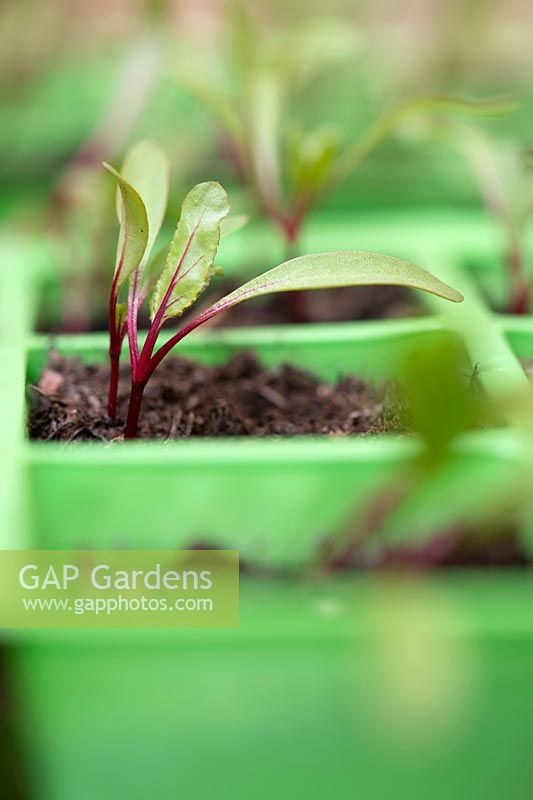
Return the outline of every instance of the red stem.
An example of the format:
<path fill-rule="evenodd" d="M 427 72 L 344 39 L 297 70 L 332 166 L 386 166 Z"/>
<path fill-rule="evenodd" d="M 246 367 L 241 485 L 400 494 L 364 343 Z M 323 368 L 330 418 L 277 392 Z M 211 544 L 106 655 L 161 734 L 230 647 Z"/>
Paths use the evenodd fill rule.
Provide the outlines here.
<path fill-rule="evenodd" d="M 137 365 L 137 375 L 132 381 L 126 426 L 124 435 L 126 439 L 132 439 L 136 437 L 144 390 L 149 379 L 158 365 L 176 344 L 195 329 L 213 317 L 232 306 L 214 306 L 204 312 L 185 326 L 173 336 L 147 361 L 143 361 L 144 348 Z"/>
<path fill-rule="evenodd" d="M 137 323 L 139 306 L 138 291 L 138 272 L 136 272 L 128 298 L 128 331 L 132 376 L 132 380 L 126 425 L 124 435 L 125 439 L 134 439 L 136 435 L 144 390 L 148 380 L 155 368 L 151 366 L 152 354 L 164 321 L 164 317 L 186 256 L 189 250 L 199 224 L 198 222 L 190 235 L 183 253 L 165 294 L 151 324 L 142 350 L 139 355 L 137 339 Z"/>
<path fill-rule="evenodd" d="M 529 308 L 530 292 L 531 288 L 529 283 L 525 282 L 519 286 L 516 289 L 509 308 L 509 313 L 517 315 L 522 315 L 527 314 Z"/>
<path fill-rule="evenodd" d="M 162 345 L 150 360 L 147 369 L 148 378 L 162 360 L 173 348 L 177 344 L 194 330 L 218 314 L 232 306 L 226 305 L 224 306 L 213 306 L 191 321 L 169 339 L 166 343 Z"/>
<path fill-rule="evenodd" d="M 124 435 L 125 439 L 130 440 L 136 437 L 144 390 L 147 381 L 138 382 L 132 381 L 129 400 L 128 411 Z"/>

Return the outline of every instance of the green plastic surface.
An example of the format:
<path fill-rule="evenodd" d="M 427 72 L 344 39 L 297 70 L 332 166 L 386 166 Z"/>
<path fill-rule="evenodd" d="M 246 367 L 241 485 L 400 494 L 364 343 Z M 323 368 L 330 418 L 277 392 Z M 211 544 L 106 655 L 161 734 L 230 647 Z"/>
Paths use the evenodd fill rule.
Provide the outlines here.
<path fill-rule="evenodd" d="M 510 573 L 503 575 L 455 575 L 419 583 L 363 578 L 332 582 L 280 584 L 272 580 L 242 581 L 241 628 L 233 631 L 110 631 L 108 636 L 52 633 L 19 643 L 13 656 L 27 756 L 31 765 L 31 796 L 43 800 L 143 800 L 147 797 L 246 798 L 345 797 L 450 800 L 457 797 L 528 799 L 531 789 L 533 626 L 531 577 Z"/>

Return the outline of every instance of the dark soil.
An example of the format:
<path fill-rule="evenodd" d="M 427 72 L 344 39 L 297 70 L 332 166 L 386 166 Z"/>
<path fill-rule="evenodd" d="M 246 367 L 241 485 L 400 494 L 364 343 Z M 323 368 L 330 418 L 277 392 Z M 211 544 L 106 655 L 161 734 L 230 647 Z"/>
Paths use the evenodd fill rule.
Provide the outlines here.
<path fill-rule="evenodd" d="M 351 376 L 342 377 L 333 385 L 290 365 L 264 369 L 252 353 L 241 352 L 225 365 L 209 367 L 181 358 L 165 359 L 157 369 L 146 388 L 139 429 L 139 438 L 163 440 L 207 436 L 252 436 L 324 434 L 339 435 L 375 433 L 397 428 L 398 424 L 390 387 L 379 391 L 359 378 Z M 119 415 L 117 421 L 111 421 L 106 414 L 108 370 L 106 365 L 90 364 L 52 354 L 37 387 L 30 387 L 29 433 L 32 439 L 67 441 L 96 440 L 110 441 L 122 438 L 129 389 L 128 370 L 123 370 L 119 392 Z"/>

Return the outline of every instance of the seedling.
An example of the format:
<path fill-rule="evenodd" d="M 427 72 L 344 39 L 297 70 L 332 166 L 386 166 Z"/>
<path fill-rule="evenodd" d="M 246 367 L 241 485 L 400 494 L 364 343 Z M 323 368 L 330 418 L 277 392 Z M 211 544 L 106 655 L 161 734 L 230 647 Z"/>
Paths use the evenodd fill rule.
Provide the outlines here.
<path fill-rule="evenodd" d="M 162 359 L 187 335 L 210 319 L 240 303 L 265 294 L 370 284 L 406 286 L 426 291 L 451 301 L 461 302 L 462 295 L 425 270 L 404 261 L 374 253 L 347 251 L 308 255 L 289 260 L 253 279 L 201 312 L 157 348 L 159 334 L 167 321 L 179 316 L 197 300 L 217 271 L 214 263 L 221 235 L 226 229 L 235 227 L 235 222 L 228 218 L 230 207 L 228 196 L 220 184 L 213 182 L 200 183 L 191 190 L 183 202 L 180 219 L 170 245 L 154 258 L 150 257 L 165 211 L 168 181 L 168 167 L 165 156 L 155 143 L 146 140 L 135 146 L 128 155 L 121 173 L 105 165 L 117 182 L 120 229 L 117 256 L 109 303 L 110 358 L 111 366 L 109 401 L 111 417 L 116 413 L 116 394 L 120 348 L 127 331 L 131 366 L 131 390 L 124 438 L 130 439 L 136 436 L 143 395 L 147 382 Z M 150 326 L 141 348 L 138 339 L 138 316 L 141 305 L 149 297 Z M 130 285 L 126 303 L 119 302 L 119 293 L 126 282 Z"/>
<path fill-rule="evenodd" d="M 533 219 L 533 181 L 531 152 L 515 141 L 496 142 L 481 131 L 465 125 L 454 125 L 450 130 L 453 140 L 467 159 L 477 183 L 486 208 L 502 227 L 505 235 L 505 259 L 509 280 L 509 296 L 507 311 L 513 314 L 525 314 L 529 310 L 531 295 L 531 283 L 527 263 L 527 234 Z"/>
<path fill-rule="evenodd" d="M 352 175 L 375 148 L 411 118 L 430 115 L 439 117 L 458 114 L 477 115 L 500 114 L 515 107 L 507 101 L 475 101 L 443 96 L 423 96 L 403 102 L 381 117 L 351 145 L 342 148 L 340 132 L 328 124 L 295 131 L 289 112 L 297 90 L 332 66 L 331 50 L 349 58 L 357 45 L 347 41 L 346 27 L 328 27 L 329 47 L 325 49 L 328 57 L 309 64 L 309 47 L 302 46 L 302 30 L 273 39 L 255 36 L 253 28 L 249 23 L 244 34 L 248 39 L 245 64 L 234 70 L 232 88 L 219 88 L 215 81 L 203 82 L 196 74 L 189 78 L 184 70 L 182 80 L 200 99 L 224 134 L 227 153 L 238 175 L 250 188 L 261 210 L 283 236 L 286 257 L 299 255 L 302 228 L 310 212 Z M 291 314 L 295 321 L 304 321 L 307 315 L 299 297 L 295 296 Z M 218 73 L 224 71 L 224 64 L 219 65 Z"/>

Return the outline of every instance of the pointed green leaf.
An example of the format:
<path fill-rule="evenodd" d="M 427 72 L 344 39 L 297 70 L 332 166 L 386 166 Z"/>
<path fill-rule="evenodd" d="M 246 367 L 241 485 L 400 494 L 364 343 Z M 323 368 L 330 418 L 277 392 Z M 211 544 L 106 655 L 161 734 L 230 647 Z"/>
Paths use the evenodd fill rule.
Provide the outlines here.
<path fill-rule="evenodd" d="M 384 115 L 342 155 L 335 168 L 332 184 L 337 184 L 349 176 L 381 142 L 396 131 L 405 121 L 418 114 L 429 114 L 433 112 L 444 112 L 450 114 L 462 114 L 476 117 L 504 115 L 516 110 L 518 106 L 512 99 L 504 98 L 488 100 L 474 100 L 450 96 L 430 95 L 412 99 L 399 105 L 390 112 Z"/>
<path fill-rule="evenodd" d="M 142 200 L 137 191 L 123 178 L 121 174 L 108 164 L 104 163 L 104 168 L 116 179 L 123 201 L 120 218 L 120 227 L 115 270 L 115 278 L 117 291 L 127 278 L 132 274 L 142 261 L 148 241 L 148 221 L 146 209 Z"/>
<path fill-rule="evenodd" d="M 327 17 L 315 19 L 308 23 L 301 19 L 294 28 L 283 31 L 280 35 L 265 43 L 264 47 L 269 63 L 276 68 L 286 83 L 304 86 L 324 74 L 327 70 L 349 62 L 361 52 L 363 40 L 360 32 L 340 19 Z"/>
<path fill-rule="evenodd" d="M 219 243 L 221 222 L 229 212 L 229 199 L 221 185 L 215 182 L 207 182 L 196 185 L 189 193 L 183 202 L 181 217 L 172 241 L 164 269 L 156 285 L 149 303 L 152 320 L 160 306 L 165 303 L 164 319 L 178 316 L 193 303 L 208 284 L 212 275 L 212 267 Z"/>
<path fill-rule="evenodd" d="M 360 285 L 398 285 L 425 291 L 454 302 L 461 302 L 464 296 L 427 271 L 408 262 L 392 257 L 375 253 L 359 251 L 340 251 L 335 252 L 303 256 L 286 262 L 253 279 L 217 302 L 211 309 L 222 310 L 247 300 L 266 294 L 287 291 L 307 290 Z"/>
<path fill-rule="evenodd" d="M 274 72 L 266 70 L 256 72 L 250 82 L 247 103 L 249 109 L 250 127 L 249 137 L 252 167 L 260 198 L 267 209 L 278 208 L 282 197 L 281 159 L 280 147 L 281 141 L 281 127 L 283 107 L 283 90 Z"/>
<path fill-rule="evenodd" d="M 199 100 L 220 127 L 236 142 L 243 147 L 245 137 L 241 118 L 235 109 L 235 104 L 224 89 L 216 84 L 216 75 L 207 75 L 202 78 L 198 69 L 191 69 L 189 65 L 180 69 L 178 79 L 181 85 L 195 97 Z"/>
<path fill-rule="evenodd" d="M 148 221 L 148 239 L 143 259 L 142 267 L 146 264 L 162 225 L 167 206 L 169 181 L 169 164 L 165 153 L 155 141 L 147 139 L 132 146 L 126 156 L 121 172 L 123 178 L 137 191 L 143 202 L 146 210 Z M 121 219 L 122 194 L 117 192 L 117 210 Z"/>

